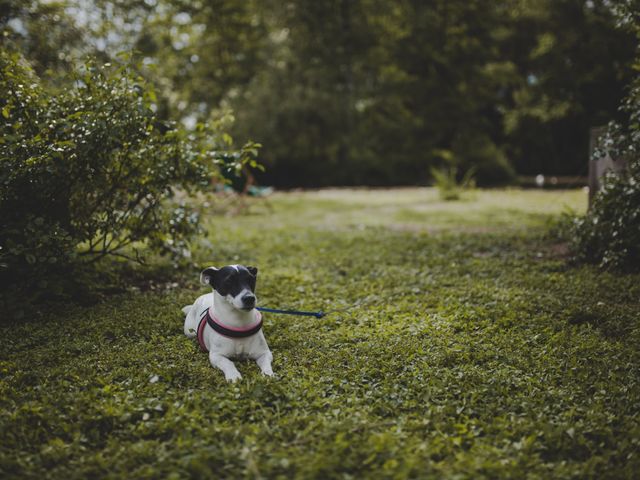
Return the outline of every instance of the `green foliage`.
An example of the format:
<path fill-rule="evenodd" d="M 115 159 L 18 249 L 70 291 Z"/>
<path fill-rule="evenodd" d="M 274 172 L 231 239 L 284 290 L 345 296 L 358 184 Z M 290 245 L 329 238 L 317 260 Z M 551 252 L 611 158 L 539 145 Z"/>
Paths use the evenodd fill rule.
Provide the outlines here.
<path fill-rule="evenodd" d="M 366 305 L 317 320 L 265 314 L 265 334 L 274 354 L 275 379 L 263 378 L 253 362 L 237 362 L 243 381 L 227 385 L 194 342 L 183 337 L 181 307 L 206 291 L 198 285 L 196 268 L 187 284 L 169 291 L 127 294 L 88 308 L 66 307 L 25 324 L 12 324 L 1 327 L 0 374 L 0 475 L 4 478 L 411 478 L 499 478 L 608 479 L 635 478 L 639 469 L 640 338 L 639 275 L 614 275 L 590 267 L 568 268 L 542 236 L 545 222 L 558 214 L 566 201 L 576 209 L 585 206 L 584 192 L 480 191 L 475 203 L 440 202 L 434 189 L 353 191 L 343 190 L 273 195 L 270 214 L 259 199 L 250 205 L 256 215 L 203 219 L 214 248 L 196 259 L 204 265 L 238 261 L 260 265 L 258 293 L 263 305 L 332 309 L 366 298 Z M 410 222 L 401 215 L 409 208 L 415 215 Z"/>
<path fill-rule="evenodd" d="M 77 25 L 76 18 L 66 10 L 69 2 L 47 2 L 40 0 L 0 0 L 0 46 L 8 50 L 16 50 L 21 52 L 38 75 L 45 76 L 51 80 L 64 78 L 80 55 L 92 53 L 86 41 L 83 30 Z"/>
<path fill-rule="evenodd" d="M 512 182 L 515 178 L 515 172 L 504 152 L 493 142 L 489 136 L 480 132 L 466 132 L 457 137 L 452 144 L 452 153 L 459 162 L 463 169 L 473 170 L 476 178 L 479 183 L 487 185 L 504 185 Z"/>
<path fill-rule="evenodd" d="M 630 67 L 637 42 L 627 30 L 619 28 L 611 8 L 626 9 L 630 20 L 637 9 L 634 0 L 607 1 L 535 0 L 395 2 L 392 6 L 378 0 L 259 1 L 253 0 L 218 0 L 214 2 L 70 0 L 64 3 L 6 0 L 11 6 L 0 25 L 36 66 L 53 69 L 57 82 L 64 84 L 66 76 L 58 70 L 87 49 L 105 60 L 117 51 L 136 49 L 145 63 L 143 74 L 156 85 L 160 119 L 203 121 L 230 107 L 238 119 L 231 132 L 236 139 L 256 138 L 264 143 L 262 158 L 269 168 L 256 176 L 260 182 L 289 187 L 356 184 L 387 185 L 426 183 L 425 153 L 437 149 L 456 151 L 463 171 L 475 165 L 478 184 L 498 184 L 512 181 L 514 168 L 519 174 L 583 174 L 588 142 L 588 128 L 616 118 L 616 108 L 633 73 Z M 24 34 L 9 19 L 21 19 Z M 76 16 L 75 30 L 68 23 Z"/>
<path fill-rule="evenodd" d="M 411 184 L 427 181 L 428 173 L 424 166 L 424 153 L 436 149 L 451 149 L 459 153 L 465 168 L 477 167 L 478 179 L 486 183 L 500 183 L 511 176 L 509 162 L 495 145 L 498 140 L 497 130 L 486 118 L 486 112 L 496 105 L 494 79 L 485 79 L 490 87 L 478 79 L 485 70 L 485 62 L 497 62 L 496 52 L 483 46 L 491 43 L 492 22 L 498 22 L 497 13 L 476 2 L 437 2 L 433 5 L 401 4 L 389 11 L 370 1 L 349 2 L 327 1 L 314 3 L 296 2 L 279 16 L 286 31 L 272 47 L 279 55 L 260 72 L 245 94 L 232 101 L 240 120 L 238 127 L 239 135 L 265 130 L 264 160 L 269 166 L 266 176 L 267 181 L 286 182 L 286 186 L 324 184 Z M 473 30 L 473 39 L 464 35 Z"/>
<path fill-rule="evenodd" d="M 474 169 L 472 168 L 467 171 L 459 181 L 458 178 L 458 167 L 450 167 L 432 168 L 430 171 L 433 178 L 441 199 L 446 201 L 457 200 L 461 198 L 463 191 L 475 188 Z"/>
<path fill-rule="evenodd" d="M 603 267 L 637 271 L 640 270 L 640 78 L 636 78 L 621 106 L 621 111 L 627 115 L 627 121 L 623 123 L 610 123 L 607 131 L 601 139 L 594 153 L 594 159 L 609 155 L 615 159 L 626 159 L 628 163 L 628 171 L 618 175 L 609 173 L 604 179 L 601 191 L 596 194 L 593 204 L 586 216 L 575 219 L 573 246 L 579 260 L 596 263 Z M 635 0 L 615 2 L 621 23 L 632 30 L 640 40 L 640 19 L 637 8 L 640 4 Z M 640 64 L 636 64 L 636 70 L 640 70 Z"/>
<path fill-rule="evenodd" d="M 501 47 L 507 55 L 526 46 L 527 51 L 514 62 L 524 75 L 518 76 L 509 87 L 511 106 L 506 106 L 504 119 L 508 141 L 505 151 L 519 173 L 530 175 L 542 173 L 586 175 L 585 160 L 588 156 L 588 127 L 604 125 L 614 118 L 621 118 L 616 110 L 628 84 L 634 77 L 632 65 L 637 43 L 628 30 L 616 28 L 617 19 L 612 10 L 612 2 L 599 0 L 591 2 L 575 1 L 536 0 L 531 2 L 513 2 L 522 6 L 512 9 L 513 29 L 508 42 Z M 614 51 L 625 57 L 625 69 L 609 54 Z"/>
<path fill-rule="evenodd" d="M 636 140 L 627 145 L 628 150 L 620 144 L 630 137 L 620 136 L 608 137 L 619 147 L 611 150 L 619 154 L 623 151 L 631 155 L 627 173 L 616 174 L 610 173 L 605 176 L 601 191 L 597 193 L 587 216 L 575 218 L 573 231 L 573 247 L 578 260 L 598 264 L 602 267 L 633 271 L 640 271 L 640 159 L 637 155 L 640 137 L 640 129 L 630 135 Z"/>
<path fill-rule="evenodd" d="M 229 100 L 239 116 L 238 135 L 265 138 L 264 160 L 269 166 L 264 180 L 287 186 L 327 184 L 415 184 L 426 180 L 422 153 L 444 148 L 458 152 L 465 169 L 475 165 L 479 184 L 501 184 L 514 180 L 514 165 L 519 173 L 581 173 L 587 153 L 587 127 L 609 121 L 632 73 L 629 67 L 635 46 L 630 34 L 615 29 L 615 21 L 606 2 L 529 1 L 473 2 L 466 1 L 406 2 L 382 9 L 378 1 L 330 1 L 289 3 L 270 24 L 279 34 L 276 42 L 268 42 L 271 58 L 242 92 Z"/>
<path fill-rule="evenodd" d="M 218 173 L 217 164 L 224 159 L 240 166 L 255 161 L 256 145 L 248 144 L 240 151 L 231 150 L 225 133 L 220 132 L 216 124 L 200 125 L 191 133 L 159 120 L 154 112 L 156 97 L 153 89 L 125 63 L 119 66 L 88 63 L 76 72 L 73 86 L 56 94 L 48 91 L 21 56 L 3 51 L 0 55 L 0 90 L 7 93 L 0 100 L 0 251 L 3 267 L 0 274 L 3 286 L 12 285 L 24 291 L 34 287 L 49 289 L 53 283 L 47 274 L 65 269 L 74 262 L 93 262 L 107 255 L 138 258 L 142 250 L 170 253 L 177 257 L 188 255 L 188 238 L 197 230 L 198 216 L 173 198 L 176 189 L 188 191 L 207 186 Z"/>

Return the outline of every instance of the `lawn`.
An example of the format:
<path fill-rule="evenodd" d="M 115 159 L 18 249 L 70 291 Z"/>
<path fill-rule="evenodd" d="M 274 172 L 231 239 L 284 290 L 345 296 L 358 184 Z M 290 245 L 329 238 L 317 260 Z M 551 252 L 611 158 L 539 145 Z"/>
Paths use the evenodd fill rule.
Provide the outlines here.
<path fill-rule="evenodd" d="M 198 285 L 198 268 L 157 289 L 133 289 L 92 306 L 58 305 L 20 322 L 3 326 L 0 356 L 0 478 L 365 478 L 636 478 L 640 469 L 640 277 L 567 264 L 566 248 L 548 230 L 564 210 L 584 211 L 587 195 L 582 191 L 479 190 L 463 201 L 443 204 L 431 189 L 394 190 L 329 190 L 280 194 L 252 201 L 241 216 L 205 216 L 207 235 L 195 244 L 195 261 L 201 266 L 241 263 L 259 266 L 258 295 L 262 306 L 329 310 L 361 305 L 320 319 L 265 315 L 265 333 L 274 355 L 275 378 L 262 378 L 255 363 L 237 363 L 244 379 L 228 385 L 193 342 L 183 337 L 181 308 L 205 290 Z"/>

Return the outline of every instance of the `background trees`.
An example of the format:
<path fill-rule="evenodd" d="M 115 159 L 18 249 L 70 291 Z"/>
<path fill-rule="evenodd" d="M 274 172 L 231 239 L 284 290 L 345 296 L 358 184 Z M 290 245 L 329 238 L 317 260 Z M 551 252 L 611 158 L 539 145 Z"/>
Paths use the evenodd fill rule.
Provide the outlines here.
<path fill-rule="evenodd" d="M 104 58 L 120 50 L 135 49 L 148 67 L 145 74 L 157 87 L 159 116 L 185 121 L 188 126 L 231 109 L 238 120 L 231 131 L 241 140 L 255 138 L 264 144 L 262 157 L 268 168 L 260 181 L 281 186 L 314 186 L 336 184 L 392 185 L 425 182 L 433 165 L 454 164 L 462 174 L 474 165 L 481 183 L 506 182 L 515 174 L 585 174 L 589 128 L 619 117 L 616 108 L 632 75 L 631 65 L 636 41 L 630 32 L 617 28 L 611 2 L 600 0 L 403 1 L 389 2 L 380 0 L 264 1 L 217 0 L 209 2 L 174 0 L 71 0 L 55 5 L 4 0 L 2 10 L 5 38 L 16 38 L 37 69 L 63 70 L 74 57 L 89 51 Z"/>

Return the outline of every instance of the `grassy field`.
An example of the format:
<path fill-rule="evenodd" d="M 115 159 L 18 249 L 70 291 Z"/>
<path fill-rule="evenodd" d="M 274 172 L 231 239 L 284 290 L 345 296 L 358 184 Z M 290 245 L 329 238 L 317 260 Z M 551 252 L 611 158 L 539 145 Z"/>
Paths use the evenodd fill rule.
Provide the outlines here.
<path fill-rule="evenodd" d="M 195 267 L 188 279 L 160 288 L 115 296 L 97 305 L 56 307 L 28 321 L 2 327 L 0 358 L 0 477 L 7 478 L 485 478 L 637 478 L 640 467 L 640 276 L 614 274 L 566 263 L 566 247 L 548 235 L 549 227 L 566 208 L 583 211 L 587 199 L 584 191 L 478 191 L 464 201 L 443 204 L 432 189 L 342 190 L 281 194 L 252 202 L 244 215 L 206 218 L 208 235 L 196 244 L 196 261 L 202 266 L 241 263 L 259 266 L 258 295 L 263 306 L 332 310 L 363 302 L 361 306 L 320 319 L 265 315 L 265 333 L 274 355 L 275 379 L 263 378 L 254 363 L 238 363 L 243 381 L 228 385 L 191 340 L 183 337 L 181 308 L 202 292 Z"/>

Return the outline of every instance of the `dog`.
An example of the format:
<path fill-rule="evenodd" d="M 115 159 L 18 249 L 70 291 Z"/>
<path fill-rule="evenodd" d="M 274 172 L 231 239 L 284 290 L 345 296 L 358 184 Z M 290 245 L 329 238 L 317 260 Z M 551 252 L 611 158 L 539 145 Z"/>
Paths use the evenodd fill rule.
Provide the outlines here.
<path fill-rule="evenodd" d="M 220 268 L 208 267 L 200 273 L 200 284 L 211 286 L 213 291 L 197 298 L 192 305 L 185 306 L 182 310 L 185 314 L 184 333 L 189 338 L 198 338 L 201 349 L 208 352 L 211 365 L 223 371 L 226 381 L 233 382 L 243 378 L 230 358 L 249 358 L 255 360 L 264 376 L 274 376 L 271 364 L 273 358 L 262 330 L 262 321 L 260 312 L 255 308 L 257 300 L 255 290 L 258 271 L 256 267 L 237 265 L 231 265 Z"/>

